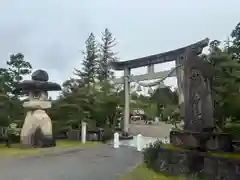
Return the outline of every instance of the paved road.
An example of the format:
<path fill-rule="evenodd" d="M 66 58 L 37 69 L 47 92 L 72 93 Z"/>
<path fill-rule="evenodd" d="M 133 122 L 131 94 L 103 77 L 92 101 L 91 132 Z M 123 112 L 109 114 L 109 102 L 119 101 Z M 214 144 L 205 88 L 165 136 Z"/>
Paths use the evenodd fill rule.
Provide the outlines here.
<path fill-rule="evenodd" d="M 117 180 L 119 175 L 135 167 L 135 165 L 142 161 L 142 155 L 134 149 L 127 147 L 121 147 L 118 149 L 114 149 L 107 145 L 100 145 L 98 148 L 84 149 L 69 153 L 50 155 L 39 157 L 11 158 L 0 158 L 0 169 L 1 179 L 6 180 L 94 180 L 98 179 L 107 180 Z"/>
<path fill-rule="evenodd" d="M 132 122 L 132 124 L 130 124 L 130 128 L 129 129 L 130 133 L 134 135 L 141 134 L 142 136 L 153 137 L 165 138 L 166 136 L 168 137 L 171 130 L 172 126 L 171 124 L 167 124 L 160 122 L 160 124 L 154 125 L 156 124 L 151 125 L 147 125 L 142 121 L 135 121 L 137 122 Z"/>

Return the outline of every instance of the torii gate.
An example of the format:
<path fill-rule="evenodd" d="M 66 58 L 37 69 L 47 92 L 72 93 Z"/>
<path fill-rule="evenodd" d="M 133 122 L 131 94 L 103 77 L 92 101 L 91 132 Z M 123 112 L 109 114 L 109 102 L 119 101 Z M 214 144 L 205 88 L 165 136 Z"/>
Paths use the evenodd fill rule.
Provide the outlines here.
<path fill-rule="evenodd" d="M 147 80 L 164 79 L 167 77 L 177 77 L 177 81 L 180 107 L 182 109 L 184 104 L 183 87 L 183 62 L 185 62 L 187 49 L 192 48 L 197 55 L 202 53 L 203 48 L 207 46 L 209 42 L 208 38 L 205 39 L 185 47 L 170 51 L 158 54 L 148 56 L 136 59 L 125 61 L 112 62 L 112 69 L 117 70 L 124 71 L 124 76 L 121 78 L 117 78 L 112 81 L 115 83 L 120 84 L 124 84 L 125 99 L 124 116 L 124 131 L 128 133 L 129 127 L 130 103 L 130 82 L 138 82 Z M 168 62 L 175 61 L 176 68 L 166 71 L 154 72 L 154 64 L 158 64 Z M 140 75 L 131 76 L 131 69 L 145 66 L 149 67 L 146 69 L 148 70 L 146 74 Z M 183 110 L 180 111 L 183 112 Z"/>

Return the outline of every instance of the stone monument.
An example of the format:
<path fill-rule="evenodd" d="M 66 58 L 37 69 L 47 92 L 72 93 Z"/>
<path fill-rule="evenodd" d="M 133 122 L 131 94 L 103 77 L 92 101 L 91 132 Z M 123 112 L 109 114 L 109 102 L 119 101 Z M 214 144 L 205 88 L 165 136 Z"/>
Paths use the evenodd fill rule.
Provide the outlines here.
<path fill-rule="evenodd" d="M 50 118 L 46 112 L 46 108 L 47 109 L 51 108 L 51 103 L 48 99 L 48 91 L 56 91 L 61 90 L 60 85 L 56 83 L 48 82 L 49 78 L 48 73 L 43 70 L 36 70 L 32 75 L 32 80 L 25 80 L 19 83 L 15 91 L 21 93 L 28 94 L 28 101 L 24 102 L 23 107 L 28 110 L 26 116 L 21 132 L 21 144 L 25 147 L 48 147 L 55 146 L 55 141 L 53 137 L 52 130 L 52 123 Z"/>
<path fill-rule="evenodd" d="M 184 62 L 184 76 L 183 81 L 184 89 L 183 87 L 184 93 L 184 103 L 182 109 L 184 116 L 184 132 L 177 132 L 173 131 L 170 136 L 171 138 L 173 134 L 179 134 L 174 138 L 180 138 L 176 141 L 183 143 L 185 148 L 186 147 L 194 148 L 199 147 L 203 139 L 207 140 L 215 127 L 215 122 L 213 116 L 213 103 L 211 95 L 211 83 L 213 75 L 213 70 L 211 66 L 207 61 L 204 61 L 190 48 L 186 50 L 186 58 Z M 178 145 L 178 143 L 176 144 L 173 145 Z"/>

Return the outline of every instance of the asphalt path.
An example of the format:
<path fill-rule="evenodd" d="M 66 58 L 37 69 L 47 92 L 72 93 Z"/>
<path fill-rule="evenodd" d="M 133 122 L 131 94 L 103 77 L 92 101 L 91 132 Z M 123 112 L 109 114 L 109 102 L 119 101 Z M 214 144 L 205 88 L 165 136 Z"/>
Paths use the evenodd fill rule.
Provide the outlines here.
<path fill-rule="evenodd" d="M 114 149 L 108 145 L 99 145 L 98 147 L 83 149 L 76 149 L 73 151 L 69 151 L 54 153 L 42 156 L 39 156 L 16 158 L 11 157 L 7 158 L 0 158 L 0 168 L 1 180 L 94 180 L 98 179 L 107 180 L 117 180 L 121 174 L 131 170 L 138 164 L 142 162 L 142 155 L 139 151 L 138 153 L 135 148 L 125 147 L 121 147 L 118 149 Z"/>

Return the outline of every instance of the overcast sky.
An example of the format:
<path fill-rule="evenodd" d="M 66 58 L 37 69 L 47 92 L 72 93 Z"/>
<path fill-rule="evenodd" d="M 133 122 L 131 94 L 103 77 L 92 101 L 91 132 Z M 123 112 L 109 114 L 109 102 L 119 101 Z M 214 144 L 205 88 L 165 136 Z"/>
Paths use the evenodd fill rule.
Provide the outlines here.
<path fill-rule="evenodd" d="M 115 49 L 118 53 L 120 60 L 126 60 L 162 52 L 170 50 L 184 46 L 205 38 L 225 40 L 232 30 L 240 20 L 240 0 L 178 0 L 133 0 L 43 0 L 39 1 L 33 0 L 6 0 L 0 2 L 0 62 L 3 67 L 10 54 L 20 52 L 24 54 L 26 59 L 30 61 L 35 69 L 43 68 L 49 72 L 50 80 L 56 82 L 61 83 L 72 75 L 73 69 L 81 67 L 82 56 L 81 51 L 84 50 L 84 43 L 91 31 L 99 38 L 100 32 L 107 28 L 111 31 L 116 38 L 118 43 Z M 163 65 L 158 65 L 156 70 L 170 69 L 174 63 Z M 167 85 L 173 85 L 177 82 L 172 79 L 167 81 Z M 132 71 L 137 74 L 145 73 L 141 70 Z M 116 75 L 120 76 L 121 72 Z"/>

